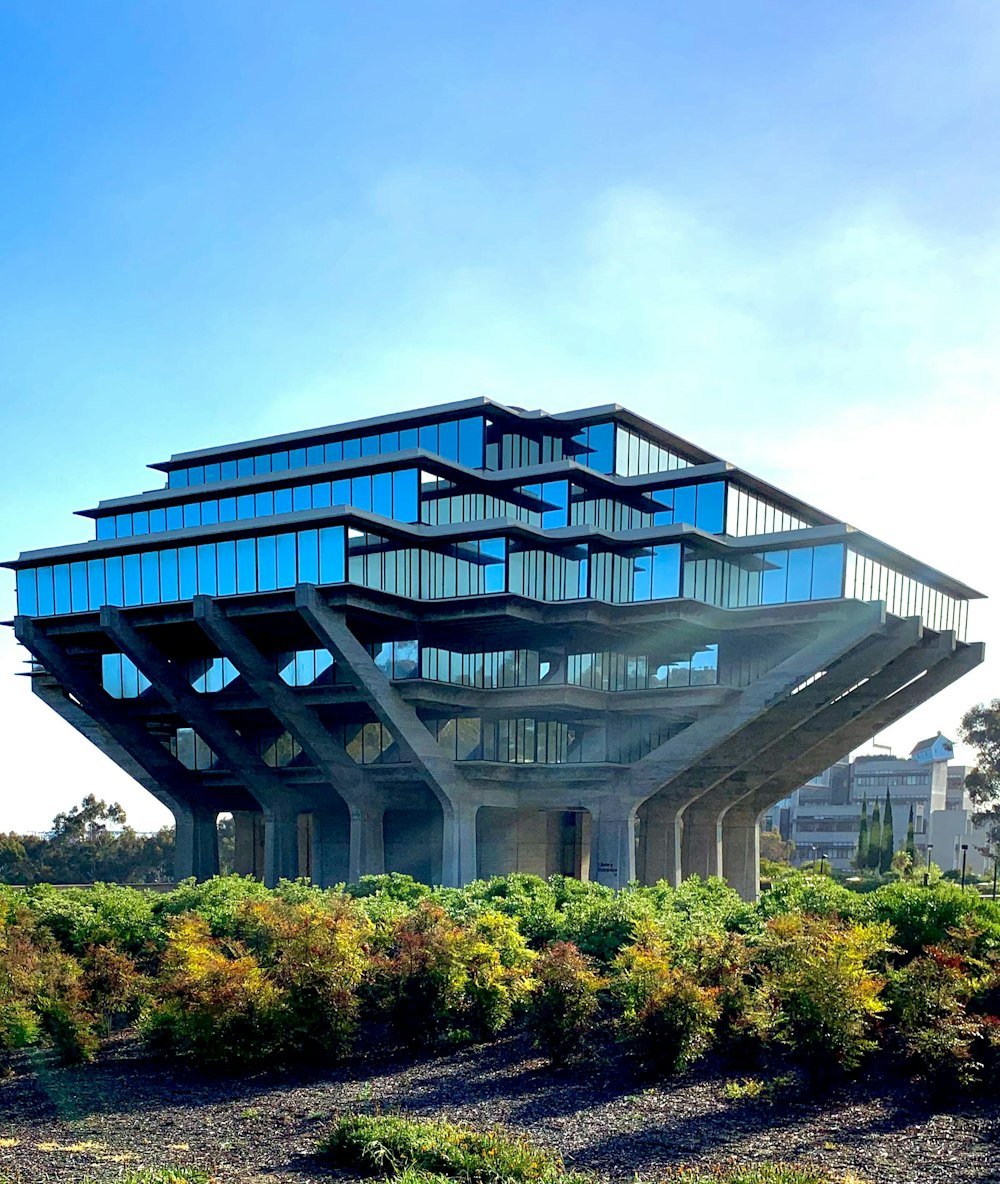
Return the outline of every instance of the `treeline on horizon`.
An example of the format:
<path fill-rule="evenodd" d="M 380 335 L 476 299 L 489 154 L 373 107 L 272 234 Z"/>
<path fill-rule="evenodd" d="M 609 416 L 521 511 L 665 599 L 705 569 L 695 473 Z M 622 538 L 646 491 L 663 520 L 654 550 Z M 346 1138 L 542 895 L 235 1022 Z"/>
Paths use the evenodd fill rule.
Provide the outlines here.
<path fill-rule="evenodd" d="M 19 1050 L 48 1044 L 64 1062 L 91 1061 L 112 1032 L 132 1030 L 151 1054 L 227 1071 L 339 1060 L 363 1048 L 366 1055 L 445 1049 L 521 1030 L 553 1064 L 581 1057 L 622 1058 L 654 1081 L 680 1071 L 709 1052 L 738 1072 L 795 1069 L 818 1091 L 869 1066 L 918 1078 L 937 1096 L 1000 1085 L 1000 905 L 953 884 L 894 881 L 867 893 L 853 892 L 825 877 L 790 871 L 749 904 L 719 879 L 613 890 L 561 876 L 543 880 L 523 873 L 476 882 L 462 889 L 428 888 L 401 874 L 369 877 L 345 889 L 320 889 L 300 880 L 269 889 L 251 878 L 223 877 L 158 893 L 115 884 L 76 889 L 0 887 L 0 1056 L 15 1066 Z"/>

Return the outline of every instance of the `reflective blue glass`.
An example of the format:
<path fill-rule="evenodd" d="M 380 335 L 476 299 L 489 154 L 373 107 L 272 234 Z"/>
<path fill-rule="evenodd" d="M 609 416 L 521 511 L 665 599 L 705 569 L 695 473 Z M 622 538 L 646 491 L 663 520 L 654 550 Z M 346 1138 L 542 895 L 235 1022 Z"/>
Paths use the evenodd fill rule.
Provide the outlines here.
<path fill-rule="evenodd" d="M 335 463 L 344 460 L 343 441 L 333 441 L 326 444 L 324 450 L 325 463 Z"/>
<path fill-rule="evenodd" d="M 126 606 L 139 605 L 142 601 L 141 576 L 141 562 L 139 554 L 133 553 L 123 556 L 124 594 L 124 602 Z"/>
<path fill-rule="evenodd" d="M 420 426 L 418 434 L 419 448 L 435 453 L 439 453 L 438 440 L 438 424 L 429 424 Z"/>
<path fill-rule="evenodd" d="M 653 599 L 664 599 L 678 597 L 680 588 L 680 544 L 661 544 L 653 547 L 653 568 L 651 594 Z"/>
<path fill-rule="evenodd" d="M 122 678 L 121 655 L 117 654 L 104 654 L 102 658 L 102 684 L 106 692 L 114 698 L 118 699 L 122 698 Z"/>
<path fill-rule="evenodd" d="M 482 469 L 484 462 L 484 422 L 482 417 L 473 417 L 459 421 L 459 433 L 458 456 L 459 462 L 470 467 Z"/>
<path fill-rule="evenodd" d="M 256 540 L 252 538 L 237 539 L 236 546 L 237 590 L 240 594 L 257 591 L 257 556 Z M 220 580 L 221 578 L 221 549 L 220 545 Z"/>
<path fill-rule="evenodd" d="M 371 475 L 352 478 L 350 504 L 358 509 L 371 510 Z"/>
<path fill-rule="evenodd" d="M 812 580 L 812 548 L 802 548 L 789 551 L 788 567 L 787 600 L 792 602 L 809 600 Z"/>
<path fill-rule="evenodd" d="M 381 434 L 379 442 L 379 450 L 382 454 L 399 451 L 399 435 L 398 431 L 389 431 Z"/>
<path fill-rule="evenodd" d="M 172 505 L 167 507 L 166 514 L 167 530 L 174 530 L 180 529 L 184 526 L 183 517 L 183 507 L 180 505 Z"/>
<path fill-rule="evenodd" d="M 105 565 L 102 559 L 89 560 L 87 566 L 88 598 L 90 608 L 94 609 L 99 608 L 106 603 Z"/>
<path fill-rule="evenodd" d="M 812 599 L 840 598 L 843 594 L 844 548 L 842 543 L 815 547 L 814 552 L 812 591 Z"/>
<path fill-rule="evenodd" d="M 188 475 L 186 469 L 172 470 L 168 475 L 168 487 L 183 487 L 188 485 Z"/>
<path fill-rule="evenodd" d="M 548 482 L 541 486 L 540 493 L 543 500 L 557 507 L 556 509 L 544 511 L 542 515 L 541 523 L 544 528 L 551 528 L 562 527 L 568 525 L 568 514 L 569 484 L 565 481 Z"/>
<path fill-rule="evenodd" d="M 289 461 L 288 467 L 292 469 L 304 467 L 306 464 L 306 448 L 296 448 L 289 450 Z"/>
<path fill-rule="evenodd" d="M 242 457 L 237 459 L 237 476 L 241 478 L 246 477 L 253 476 L 255 471 L 255 462 L 253 457 Z"/>
<path fill-rule="evenodd" d="M 270 516 L 275 512 L 274 503 L 274 491 L 263 491 L 255 494 L 254 516 Z"/>
<path fill-rule="evenodd" d="M 319 579 L 318 552 L 318 530 L 309 530 L 300 532 L 298 536 L 298 578 L 300 582 L 317 583 Z"/>
<path fill-rule="evenodd" d="M 152 509 L 149 513 L 149 524 L 151 533 L 160 533 L 166 530 L 166 513 L 165 508 L 160 508 Z"/>
<path fill-rule="evenodd" d="M 225 481 L 231 480 L 236 478 L 238 474 L 238 466 L 236 460 L 229 460 L 221 462 L 221 479 Z"/>
<path fill-rule="evenodd" d="M 218 579 L 217 590 L 219 595 L 233 595 L 237 590 L 236 543 L 232 539 L 218 543 L 217 548 L 217 565 Z"/>
<path fill-rule="evenodd" d="M 332 505 L 351 505 L 351 481 L 348 479 L 341 479 L 333 482 Z"/>
<path fill-rule="evenodd" d="M 379 451 L 379 436 L 375 435 L 370 435 L 362 438 L 360 442 L 361 446 L 361 456 L 377 455 Z"/>
<path fill-rule="evenodd" d="M 205 544 L 197 547 L 198 559 L 198 592 L 209 595 L 216 595 L 218 590 L 216 560 L 216 548 L 214 544 Z"/>
<path fill-rule="evenodd" d="M 344 541 L 344 527 L 330 527 L 319 530 L 319 583 L 328 583 L 344 582 L 345 574 Z"/>
<path fill-rule="evenodd" d="M 257 539 L 257 552 L 258 586 L 261 591 L 271 591 L 277 589 L 277 563 L 276 542 L 273 536 Z"/>
<path fill-rule="evenodd" d="M 271 471 L 275 472 L 286 471 L 289 467 L 289 454 L 287 450 L 282 450 L 271 453 Z"/>
<path fill-rule="evenodd" d="M 16 577 L 17 601 L 17 612 L 21 615 L 27 615 L 32 616 L 38 614 L 37 577 L 35 569 L 27 568 L 18 571 Z"/>
<path fill-rule="evenodd" d="M 372 483 L 371 507 L 375 513 L 388 517 L 392 517 L 392 474 L 388 472 L 373 474 Z"/>
<path fill-rule="evenodd" d="M 236 501 L 237 519 L 242 520 L 255 517 L 255 502 L 253 494 L 244 494 L 237 497 Z"/>
<path fill-rule="evenodd" d="M 399 521 L 410 523 L 418 521 L 418 475 L 416 469 L 407 469 L 393 473 L 393 492 L 392 517 Z"/>
<path fill-rule="evenodd" d="M 55 612 L 54 601 L 53 578 L 53 570 L 51 566 L 46 566 L 37 570 L 38 611 L 40 615 L 51 615 Z"/>
<path fill-rule="evenodd" d="M 695 525 L 696 519 L 696 507 L 697 491 L 695 486 L 678 486 L 669 491 L 672 495 L 673 507 L 673 522 Z"/>
<path fill-rule="evenodd" d="M 126 537 L 132 534 L 132 518 L 131 514 L 120 514 L 116 516 L 116 531 L 117 537 Z"/>
<path fill-rule="evenodd" d="M 205 484 L 217 482 L 221 479 L 221 467 L 219 462 L 205 464 Z"/>
<path fill-rule="evenodd" d="M 199 591 L 197 573 L 197 556 L 195 547 L 184 547 L 178 549 L 179 577 L 179 586 L 180 598 L 183 600 L 192 598 Z"/>
<path fill-rule="evenodd" d="M 115 520 L 113 516 L 96 519 L 96 537 L 98 540 L 103 539 L 108 539 L 116 537 Z"/>
<path fill-rule="evenodd" d="M 293 487 L 295 488 L 290 491 L 292 496 L 292 509 L 296 511 L 312 509 L 312 493 L 311 486 L 307 485 Z M 275 504 L 276 512 L 283 512 L 278 510 L 278 500 L 276 492 Z"/>
<path fill-rule="evenodd" d="M 159 567 L 159 554 L 155 551 L 143 552 L 140 557 L 141 565 L 142 599 L 143 603 L 159 603 L 161 599 Z"/>
<path fill-rule="evenodd" d="M 403 450 L 416 448 L 418 445 L 418 433 L 416 428 L 404 429 L 400 431 L 400 449 Z"/>
<path fill-rule="evenodd" d="M 294 533 L 287 533 L 277 536 L 277 584 L 279 588 L 293 587 L 296 582 L 296 537 Z"/>
<path fill-rule="evenodd" d="M 219 500 L 219 522 L 227 522 L 236 520 L 237 511 L 235 498 L 224 498 Z"/>
<path fill-rule="evenodd" d="M 306 454 L 307 464 L 310 465 L 324 464 L 324 445 L 313 445 L 308 447 Z"/>
<path fill-rule="evenodd" d="M 216 524 L 219 520 L 219 502 L 214 499 L 201 502 L 201 525 L 208 525 Z"/>
<path fill-rule="evenodd" d="M 453 421 L 439 425 L 439 454 L 446 459 L 458 461 L 458 424 Z"/>
<path fill-rule="evenodd" d="M 314 508 L 325 508 L 331 506 L 332 488 L 331 482 L 318 482 L 312 486 L 312 504 Z"/>
<path fill-rule="evenodd" d="M 272 459 L 271 454 L 267 453 L 253 457 L 255 475 L 267 474 L 272 471 Z"/>
<path fill-rule="evenodd" d="M 355 459 L 361 457 L 361 440 L 357 437 L 342 440 L 343 454 L 343 460 Z"/>
<path fill-rule="evenodd" d="M 70 565 L 71 600 L 72 612 L 86 611 L 88 607 L 87 567 L 86 561 L 77 561 Z"/>
<path fill-rule="evenodd" d="M 54 589 L 55 611 L 58 614 L 71 612 L 70 579 L 70 570 L 68 564 L 57 564 L 54 568 Z"/>
<path fill-rule="evenodd" d="M 201 523 L 201 510 L 200 503 L 194 502 L 192 503 L 186 503 L 183 507 L 184 528 L 199 526 Z"/>
<path fill-rule="evenodd" d="M 193 486 L 204 484 L 205 476 L 204 466 L 193 466 L 188 469 L 188 484 Z"/>
<path fill-rule="evenodd" d="M 613 472 L 615 459 L 615 426 L 613 422 L 599 424 L 589 426 L 587 442 L 591 452 L 580 456 L 581 461 L 598 472 L 607 473 Z"/>
<path fill-rule="evenodd" d="M 644 601 L 651 599 L 652 583 L 652 565 L 653 559 L 652 552 L 635 557 L 632 563 L 632 599 L 636 601 Z"/>
<path fill-rule="evenodd" d="M 786 600 L 788 552 L 784 551 L 773 551 L 764 553 L 762 557 L 765 567 L 762 578 L 761 603 L 766 604 L 782 603 Z"/>
<path fill-rule="evenodd" d="M 725 487 L 724 482 L 713 482 L 700 485 L 697 490 L 697 500 L 696 525 L 701 529 L 711 533 L 722 533 L 724 529 Z"/>
<path fill-rule="evenodd" d="M 179 600 L 179 585 L 178 554 L 176 549 L 168 549 L 159 553 L 160 565 L 161 599 L 166 602 Z"/>
<path fill-rule="evenodd" d="M 106 593 L 106 602 L 111 605 L 124 606 L 124 589 L 123 560 L 121 556 L 110 556 L 105 561 Z"/>

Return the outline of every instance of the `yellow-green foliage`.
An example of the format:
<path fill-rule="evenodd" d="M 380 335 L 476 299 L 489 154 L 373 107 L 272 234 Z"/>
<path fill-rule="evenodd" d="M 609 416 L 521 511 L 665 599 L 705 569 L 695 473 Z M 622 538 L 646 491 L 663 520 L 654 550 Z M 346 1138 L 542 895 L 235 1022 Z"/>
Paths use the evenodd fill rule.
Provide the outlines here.
<path fill-rule="evenodd" d="M 872 962 L 882 963 L 891 949 L 892 929 L 887 923 L 853 923 L 798 914 L 772 919 L 760 950 L 769 969 L 771 986 L 780 1005 L 778 1024 L 779 1036 L 803 1062 L 817 1085 L 833 1070 L 851 1071 L 857 1068 L 866 1054 L 876 1047 L 872 1021 L 886 1009 L 881 994 L 886 981 L 871 969 Z"/>
<path fill-rule="evenodd" d="M 657 934 L 652 925 L 643 928 L 637 941 L 620 952 L 614 960 L 612 990 L 622 1009 L 620 1029 L 634 1056 L 654 1073 L 667 1074 L 681 1070 L 704 1053 L 713 1039 L 715 1026 L 720 1016 L 719 989 L 700 985 L 690 969 L 676 964 L 671 948 Z"/>
<path fill-rule="evenodd" d="M 864 1180 L 851 1173 L 845 1175 L 837 1173 L 833 1174 L 819 1167 L 776 1163 L 763 1163 L 741 1166 L 717 1165 L 706 1168 L 678 1168 L 670 1172 L 663 1179 L 663 1184 L 867 1184 Z"/>
<path fill-rule="evenodd" d="M 559 1155 L 533 1145 L 525 1139 L 494 1130 L 479 1132 L 462 1128 L 447 1122 L 414 1120 L 395 1115 L 347 1115 L 338 1120 L 319 1146 L 320 1154 L 333 1165 L 359 1174 L 395 1177 L 409 1169 L 471 1184 L 552 1184 L 569 1178 Z"/>

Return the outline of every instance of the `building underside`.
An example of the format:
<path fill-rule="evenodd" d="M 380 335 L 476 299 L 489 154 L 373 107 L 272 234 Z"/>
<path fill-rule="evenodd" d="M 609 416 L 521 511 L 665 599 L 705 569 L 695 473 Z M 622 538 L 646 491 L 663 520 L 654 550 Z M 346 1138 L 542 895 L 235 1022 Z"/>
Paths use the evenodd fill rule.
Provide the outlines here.
<path fill-rule="evenodd" d="M 478 401 L 422 413 L 435 432 L 432 448 L 423 426 L 370 436 L 385 455 L 346 455 L 357 425 L 333 432 L 339 452 L 276 452 L 274 441 L 232 446 L 230 461 L 173 458 L 168 489 L 98 506 L 98 541 L 20 556 L 16 637 L 31 655 L 33 692 L 162 802 L 177 821 L 177 878 L 218 872 L 217 817 L 231 812 L 236 828 L 236 870 L 271 882 L 304 875 L 325 886 L 391 870 L 449 886 L 513 871 L 586 877 L 612 887 L 719 874 L 749 900 L 759 880 L 759 819 L 775 802 L 981 662 L 983 646 L 964 642 L 965 601 L 979 594 L 743 474 L 618 408 L 548 418 Z M 244 473 L 242 456 L 270 446 L 265 472 Z M 627 460 L 640 427 L 654 443 Z M 196 478 L 199 520 L 189 515 Z"/>

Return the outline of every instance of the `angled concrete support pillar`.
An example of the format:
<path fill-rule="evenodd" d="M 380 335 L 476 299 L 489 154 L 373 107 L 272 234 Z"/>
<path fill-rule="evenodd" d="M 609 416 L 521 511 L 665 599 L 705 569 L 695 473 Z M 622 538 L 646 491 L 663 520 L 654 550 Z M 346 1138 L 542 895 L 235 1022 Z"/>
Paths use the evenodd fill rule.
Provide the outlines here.
<path fill-rule="evenodd" d="M 352 806 L 350 810 L 349 857 L 348 880 L 355 884 L 363 875 L 380 875 L 385 873 L 384 820 L 385 806 L 381 798 L 372 795 Z"/>
<path fill-rule="evenodd" d="M 625 887 L 636 877 L 636 802 L 614 797 L 601 798 L 592 810 L 591 855 L 591 880 L 613 888 Z"/>
<path fill-rule="evenodd" d="M 465 798 L 450 809 L 444 810 L 443 831 L 442 880 L 445 886 L 460 887 L 472 882 L 477 877 L 476 830 L 476 821 L 479 805 Z"/>
<path fill-rule="evenodd" d="M 654 796 L 646 802 L 639 812 L 639 878 L 644 885 L 651 885 L 663 880 L 676 887 L 680 882 L 682 875 L 681 844 L 681 807 L 677 801 L 666 797 L 660 798 Z"/>
<path fill-rule="evenodd" d="M 273 887 L 282 879 L 295 880 L 299 875 L 299 833 L 298 820 L 299 810 L 296 804 L 285 801 L 279 801 L 264 806 L 264 883 L 269 887 Z"/>
<path fill-rule="evenodd" d="M 175 826 L 175 877 L 179 880 L 193 876 L 200 881 L 219 875 L 219 863 L 217 813 L 213 809 L 179 804 L 174 810 Z"/>
<path fill-rule="evenodd" d="M 717 804 L 696 802 L 685 808 L 683 815 L 682 868 L 684 878 L 695 875 L 705 878 L 712 876 L 720 877 L 723 873 L 722 838 L 722 811 Z"/>
<path fill-rule="evenodd" d="M 234 868 L 235 873 L 242 876 L 251 876 L 263 880 L 264 872 L 264 840 L 263 813 L 258 810 L 233 810 L 235 841 Z"/>
<path fill-rule="evenodd" d="M 741 802 L 727 810 L 722 819 L 722 867 L 727 883 L 745 900 L 752 903 L 759 895 L 760 865 L 759 817 L 751 801 Z"/>

